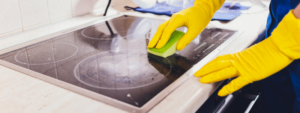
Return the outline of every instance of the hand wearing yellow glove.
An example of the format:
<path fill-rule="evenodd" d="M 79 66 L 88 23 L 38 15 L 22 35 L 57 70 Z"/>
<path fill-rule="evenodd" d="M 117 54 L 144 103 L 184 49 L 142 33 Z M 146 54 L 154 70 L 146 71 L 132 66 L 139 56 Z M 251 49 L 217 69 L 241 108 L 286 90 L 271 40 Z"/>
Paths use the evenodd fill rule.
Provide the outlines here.
<path fill-rule="evenodd" d="M 173 14 L 171 18 L 167 21 L 160 25 L 156 33 L 148 45 L 148 48 L 153 48 L 155 45 L 157 49 L 161 48 L 166 44 L 170 37 L 170 36 L 174 31 L 176 29 L 185 25 L 188 29 L 187 33 L 181 38 L 176 46 L 177 50 L 181 50 L 193 40 L 197 35 L 201 33 L 210 21 L 212 18 L 214 13 L 221 7 L 225 0 L 195 0 L 194 5 L 195 6 L 186 9 L 177 13 Z"/>
<path fill-rule="evenodd" d="M 219 96 L 225 96 L 241 88 L 246 85 L 255 81 L 261 80 L 279 71 L 288 65 L 294 60 L 300 58 L 300 20 L 296 19 L 291 10 L 283 19 L 279 24 L 270 37 L 259 43 L 247 49 L 240 52 L 234 54 L 230 54 L 218 57 L 206 65 L 201 69 L 195 73 L 195 77 L 202 77 L 199 82 L 206 83 L 210 83 L 215 82 L 234 77 L 238 77 L 223 87 L 218 93 Z"/>

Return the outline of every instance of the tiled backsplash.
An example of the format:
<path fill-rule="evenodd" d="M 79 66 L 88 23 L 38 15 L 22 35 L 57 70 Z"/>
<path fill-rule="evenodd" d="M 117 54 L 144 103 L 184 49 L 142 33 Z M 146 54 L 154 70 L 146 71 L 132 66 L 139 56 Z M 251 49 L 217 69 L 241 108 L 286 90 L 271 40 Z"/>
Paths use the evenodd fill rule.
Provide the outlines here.
<path fill-rule="evenodd" d="M 71 1 L 69 0 L 47 0 L 48 6 L 49 15 L 50 23 L 53 23 L 60 20 L 70 18 L 72 17 L 72 11 L 71 6 L 72 8 Z"/>
<path fill-rule="evenodd" d="M 18 0 L 0 0 L 0 38 L 1 36 L 2 35 L 6 35 L 22 31 L 22 26 L 21 21 L 20 12 L 18 4 Z"/>
<path fill-rule="evenodd" d="M 109 0 L 0 0 L 0 38 L 3 37 L 35 28 L 45 25 L 51 24 L 65 19 L 70 19 L 70 18 L 89 13 L 93 11 L 104 11 L 105 8 Z M 115 2 L 124 0 L 114 0 Z"/>

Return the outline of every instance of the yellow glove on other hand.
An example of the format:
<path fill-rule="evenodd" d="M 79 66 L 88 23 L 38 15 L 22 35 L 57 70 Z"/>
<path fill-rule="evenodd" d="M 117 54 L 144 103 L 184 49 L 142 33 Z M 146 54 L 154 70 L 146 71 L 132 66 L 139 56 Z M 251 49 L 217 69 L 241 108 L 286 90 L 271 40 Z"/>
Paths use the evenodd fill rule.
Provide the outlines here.
<path fill-rule="evenodd" d="M 295 59 L 300 59 L 300 33 L 299 35 L 300 27 L 300 20 L 296 19 L 291 10 L 282 20 L 269 38 L 247 49 L 240 52 L 234 54 L 230 54 L 218 57 L 206 65 L 201 69 L 195 73 L 195 77 L 202 77 L 199 82 L 206 83 L 210 83 L 215 82 L 234 77 L 238 77 L 223 87 L 218 93 L 219 96 L 225 96 L 239 89 L 248 84 L 265 78 L 279 71 L 291 63 Z"/>
<path fill-rule="evenodd" d="M 176 29 L 185 25 L 188 29 L 187 33 L 180 39 L 177 45 L 177 50 L 181 50 L 193 40 L 197 35 L 201 33 L 210 21 L 212 18 L 214 13 L 221 7 L 225 0 L 196 0 L 193 7 L 191 7 L 177 13 L 173 14 L 171 18 L 167 21 L 160 25 L 156 33 L 153 38 L 150 42 L 148 46 L 148 48 L 153 48 L 155 45 L 158 49 L 163 47 L 167 42 L 169 40 L 170 36 L 174 31 Z"/>

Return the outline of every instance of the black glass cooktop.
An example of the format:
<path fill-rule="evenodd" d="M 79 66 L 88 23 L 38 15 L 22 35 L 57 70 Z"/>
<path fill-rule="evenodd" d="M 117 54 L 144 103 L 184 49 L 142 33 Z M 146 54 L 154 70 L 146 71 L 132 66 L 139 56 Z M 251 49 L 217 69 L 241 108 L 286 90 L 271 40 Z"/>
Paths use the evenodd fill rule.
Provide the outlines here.
<path fill-rule="evenodd" d="M 124 102 L 134 106 L 141 107 L 162 90 L 178 78 L 195 64 L 235 33 L 234 31 L 219 29 L 216 28 L 206 29 L 183 50 L 167 58 L 160 57 L 147 53 L 147 44 L 155 33 L 157 28 L 163 21 L 154 19 L 126 16 L 122 16 L 108 21 L 78 30 L 41 42 L 1 55 L 0 58 L 11 63 L 18 65 L 54 78 L 77 86 Z"/>

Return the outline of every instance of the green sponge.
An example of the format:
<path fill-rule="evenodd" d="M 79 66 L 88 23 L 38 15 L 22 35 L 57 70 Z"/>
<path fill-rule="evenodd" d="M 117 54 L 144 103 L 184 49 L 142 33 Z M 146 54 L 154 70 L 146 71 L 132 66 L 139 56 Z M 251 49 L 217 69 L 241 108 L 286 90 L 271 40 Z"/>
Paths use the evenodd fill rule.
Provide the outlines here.
<path fill-rule="evenodd" d="M 155 48 L 151 48 L 149 49 L 148 47 L 148 52 L 155 55 L 160 56 L 165 58 L 175 53 L 176 51 L 176 46 L 179 40 L 185 33 L 181 31 L 176 30 L 171 34 L 170 38 L 166 44 L 162 48 L 158 49 L 154 47 Z"/>

